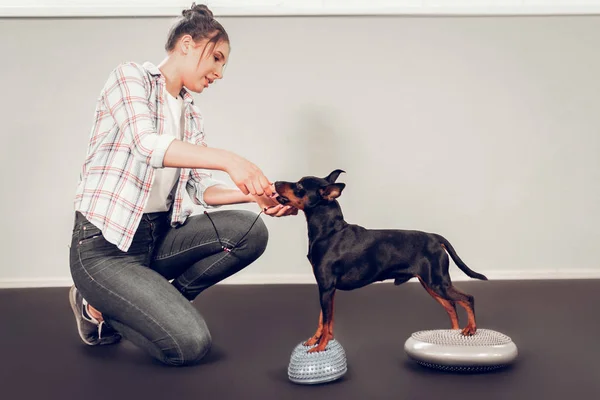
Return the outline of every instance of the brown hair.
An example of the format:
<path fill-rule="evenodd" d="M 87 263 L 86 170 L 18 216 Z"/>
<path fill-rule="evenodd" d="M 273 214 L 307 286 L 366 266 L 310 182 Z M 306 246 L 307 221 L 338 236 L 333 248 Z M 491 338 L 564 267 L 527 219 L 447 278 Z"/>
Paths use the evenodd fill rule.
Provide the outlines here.
<path fill-rule="evenodd" d="M 181 36 L 188 34 L 196 41 L 209 38 L 209 42 L 207 43 L 207 47 L 211 45 L 213 46 L 222 41 L 229 43 L 229 38 L 227 33 L 221 24 L 213 18 L 213 14 L 206 5 L 193 3 L 190 9 L 183 10 L 182 14 L 170 29 L 165 48 L 167 52 L 173 50 Z"/>

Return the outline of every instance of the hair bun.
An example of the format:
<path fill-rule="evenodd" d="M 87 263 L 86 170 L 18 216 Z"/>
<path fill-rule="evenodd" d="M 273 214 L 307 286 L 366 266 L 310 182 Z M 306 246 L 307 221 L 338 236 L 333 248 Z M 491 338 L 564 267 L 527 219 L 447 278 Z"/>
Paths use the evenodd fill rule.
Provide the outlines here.
<path fill-rule="evenodd" d="M 183 10 L 182 14 L 184 17 L 193 16 L 194 14 L 198 14 L 201 15 L 210 19 L 214 18 L 212 11 L 205 5 L 204 4 L 200 4 L 192 3 L 192 5 L 190 9 Z"/>

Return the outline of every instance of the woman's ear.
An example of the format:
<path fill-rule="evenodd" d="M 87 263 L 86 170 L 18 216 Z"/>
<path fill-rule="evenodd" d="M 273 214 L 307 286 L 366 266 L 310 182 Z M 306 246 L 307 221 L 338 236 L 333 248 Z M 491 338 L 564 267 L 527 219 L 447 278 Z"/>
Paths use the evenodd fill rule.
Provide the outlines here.
<path fill-rule="evenodd" d="M 181 51 L 184 55 L 188 55 L 188 54 L 193 47 L 194 41 L 193 43 L 193 39 L 190 34 L 186 34 L 179 38 L 179 46 Z"/>

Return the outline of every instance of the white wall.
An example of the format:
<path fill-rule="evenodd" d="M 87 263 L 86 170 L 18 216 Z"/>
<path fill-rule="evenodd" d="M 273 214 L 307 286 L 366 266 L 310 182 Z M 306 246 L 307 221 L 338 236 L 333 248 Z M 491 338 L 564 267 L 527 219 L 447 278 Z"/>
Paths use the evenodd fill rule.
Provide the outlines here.
<path fill-rule="evenodd" d="M 445 234 L 469 266 L 493 279 L 564 278 L 600 277 L 597 251 L 600 216 L 600 139 L 598 128 L 600 81 L 600 17 L 484 18 L 324 17 L 320 18 L 222 18 L 232 38 L 232 53 L 225 79 L 197 98 L 205 117 L 210 145 L 232 149 L 258 163 L 271 179 L 295 179 L 307 174 L 324 175 L 336 167 L 348 171 L 339 179 L 349 184 L 340 201 L 348 221 L 371 227 L 421 229 Z M 4 167 L 0 170 L 2 219 L 0 286 L 60 285 L 69 283 L 68 250 L 73 215 L 72 200 L 91 125 L 95 100 L 110 70 L 121 61 L 161 61 L 169 18 L 114 19 L 0 19 L 0 46 L 3 62 L 0 76 L 2 121 L 0 154 Z M 227 282 L 313 282 L 306 256 L 305 218 L 299 217 L 267 220 L 272 237 L 265 256 Z M 453 279 L 465 279 L 454 266 Z"/>

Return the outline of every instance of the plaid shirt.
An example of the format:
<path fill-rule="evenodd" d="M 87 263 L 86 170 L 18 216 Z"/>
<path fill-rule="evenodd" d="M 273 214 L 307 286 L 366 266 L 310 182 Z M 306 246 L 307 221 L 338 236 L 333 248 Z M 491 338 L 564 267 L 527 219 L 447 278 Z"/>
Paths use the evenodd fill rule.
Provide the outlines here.
<path fill-rule="evenodd" d="M 74 203 L 76 209 L 101 230 L 106 240 L 114 244 L 124 252 L 128 251 L 143 214 L 154 178 L 155 168 L 163 168 L 164 155 L 175 136 L 165 131 L 165 118 L 163 111 L 166 101 L 164 94 L 166 80 L 157 67 L 151 64 L 123 63 L 112 71 L 97 101 L 94 121 L 86 157 L 79 180 Z M 188 192 L 193 203 L 212 208 L 203 201 L 203 194 L 207 188 L 221 182 L 212 178 L 208 171 L 181 167 L 172 207 L 171 225 L 176 226 L 185 222 L 192 211 L 182 209 L 184 188 Z M 185 88 L 181 90 L 184 101 L 185 123 L 183 141 L 206 146 L 202 118 L 192 96 Z"/>

